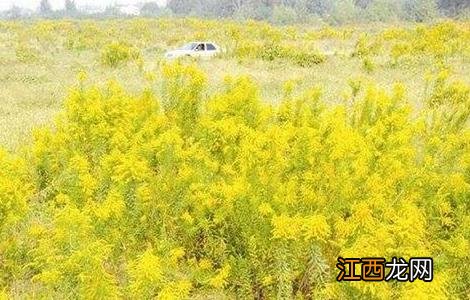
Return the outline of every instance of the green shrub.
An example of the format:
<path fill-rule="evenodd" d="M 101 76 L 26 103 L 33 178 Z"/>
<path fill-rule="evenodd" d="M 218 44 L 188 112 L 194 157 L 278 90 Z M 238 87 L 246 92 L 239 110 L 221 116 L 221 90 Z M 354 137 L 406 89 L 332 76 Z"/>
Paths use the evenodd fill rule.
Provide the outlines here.
<path fill-rule="evenodd" d="M 316 52 L 298 51 L 291 53 L 289 59 L 294 63 L 302 67 L 311 67 L 318 64 L 322 63 L 325 61 L 325 57 L 323 54 Z"/>
<path fill-rule="evenodd" d="M 20 44 L 15 48 L 15 53 L 17 60 L 23 63 L 30 63 L 35 62 L 39 60 L 39 54 L 37 50 L 29 45 L 25 44 Z"/>
<path fill-rule="evenodd" d="M 280 45 L 272 43 L 273 44 L 266 44 L 260 49 L 259 56 L 262 60 L 268 61 L 272 61 L 276 59 L 277 58 L 281 58 L 285 56 L 285 49 L 283 49 Z"/>
<path fill-rule="evenodd" d="M 363 67 L 366 72 L 369 73 L 373 72 L 375 68 L 375 65 L 371 58 L 367 57 L 365 57 L 362 62 L 363 63 Z"/>
<path fill-rule="evenodd" d="M 101 63 L 106 66 L 111 67 L 116 67 L 122 64 L 132 61 L 137 62 L 142 59 L 141 54 L 139 50 L 125 43 L 119 42 L 115 42 L 105 46 L 101 54 Z"/>

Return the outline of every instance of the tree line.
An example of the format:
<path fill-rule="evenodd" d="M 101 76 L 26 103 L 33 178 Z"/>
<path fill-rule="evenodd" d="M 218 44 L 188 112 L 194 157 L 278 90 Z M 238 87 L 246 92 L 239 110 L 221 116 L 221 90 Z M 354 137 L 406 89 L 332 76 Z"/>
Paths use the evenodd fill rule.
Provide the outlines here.
<path fill-rule="evenodd" d="M 170 0 L 167 7 L 176 15 L 190 15 L 212 17 L 230 17 L 248 19 L 270 20 L 279 23 L 301 22 L 314 19 L 320 19 L 333 23 L 340 23 L 360 21 L 380 21 L 405 20 L 421 22 L 433 19 L 437 17 L 466 18 L 470 17 L 470 0 L 465 0 Z"/>
<path fill-rule="evenodd" d="M 168 0 L 166 7 L 161 7 L 155 2 L 146 2 L 139 5 L 140 15 L 149 17 L 162 16 L 191 16 L 209 18 L 227 18 L 264 20 L 279 24 L 299 23 L 321 21 L 333 24 L 338 24 L 359 22 L 378 21 L 384 22 L 402 20 L 420 22 L 429 21 L 439 17 L 470 19 L 470 0 L 464 0 Z M 119 16 L 123 14 L 116 5 L 108 6 L 104 11 L 97 13 L 90 13 L 77 8 L 75 0 L 65 0 L 63 10 L 53 10 L 49 0 L 41 0 L 38 9 L 32 15 L 43 17 L 108 17 Z M 3 13 L 3 18 L 18 18 L 22 16 L 20 7 L 13 6 L 10 10 Z"/>

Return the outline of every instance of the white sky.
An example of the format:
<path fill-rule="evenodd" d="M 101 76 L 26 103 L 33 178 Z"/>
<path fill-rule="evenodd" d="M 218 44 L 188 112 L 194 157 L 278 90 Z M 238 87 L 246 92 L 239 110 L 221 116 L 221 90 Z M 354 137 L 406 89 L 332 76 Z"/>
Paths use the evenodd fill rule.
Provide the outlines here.
<path fill-rule="evenodd" d="M 152 0 L 154 1 L 148 0 L 75 0 L 76 6 L 90 5 L 96 7 L 105 7 L 111 4 L 133 4 L 147 2 L 151 2 L 155 1 L 161 3 L 165 3 L 165 0 Z M 31 9 L 35 9 L 39 6 L 40 0 L 0 0 L 0 10 L 6 10 L 10 8 L 14 5 L 21 7 L 29 8 Z M 59 9 L 64 7 L 64 0 L 49 0 L 49 1 L 54 9 Z"/>

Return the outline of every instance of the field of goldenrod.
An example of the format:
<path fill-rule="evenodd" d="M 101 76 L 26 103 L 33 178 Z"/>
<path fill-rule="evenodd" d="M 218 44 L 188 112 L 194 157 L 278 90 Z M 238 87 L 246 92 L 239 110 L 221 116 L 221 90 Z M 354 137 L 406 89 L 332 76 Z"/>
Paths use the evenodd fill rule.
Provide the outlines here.
<path fill-rule="evenodd" d="M 470 292 L 470 108 L 470 28 L 469 23 L 444 22 L 431 25 L 379 26 L 374 29 L 279 27 L 253 22 L 241 24 L 224 21 L 176 20 L 136 20 L 120 21 L 53 21 L 0 23 L 1 66 L 36 70 L 35 76 L 11 77 L 13 73 L 1 73 L 3 98 L 20 99 L 22 90 L 35 89 L 35 97 L 52 99 L 67 94 L 65 101 L 38 103 L 47 107 L 61 107 L 40 122 L 21 114 L 22 105 L 2 107 L 1 118 L 31 123 L 18 131 L 37 126 L 21 146 L 3 143 L 8 150 L 0 151 L 0 298 L 163 299 L 359 299 L 468 299 Z M 337 282 L 337 257 L 433 257 L 435 279 L 431 282 Z M 225 54 L 212 62 L 188 61 L 164 62 L 160 57 L 164 50 L 189 40 L 215 40 L 226 48 Z M 9 121 L 1 122 L 4 140 L 16 138 Z M 226 62 L 234 71 L 232 76 L 214 79 Z M 319 73 L 328 71 L 321 66 L 329 66 L 332 79 L 324 84 Z M 49 78 L 65 83 L 67 74 L 74 74 L 69 90 Z M 404 76 L 412 72 L 413 81 L 388 79 L 388 75 Z M 311 81 L 292 77 L 291 70 L 314 77 Z M 275 74 L 257 77 L 262 69 Z M 54 64 L 58 55 L 62 65 Z"/>

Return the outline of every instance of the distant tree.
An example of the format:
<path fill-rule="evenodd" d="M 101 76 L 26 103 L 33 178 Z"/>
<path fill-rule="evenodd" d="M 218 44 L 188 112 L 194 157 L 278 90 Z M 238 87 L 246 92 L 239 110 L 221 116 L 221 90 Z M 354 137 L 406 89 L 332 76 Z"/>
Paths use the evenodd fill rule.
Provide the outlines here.
<path fill-rule="evenodd" d="M 226 17 L 232 15 L 233 11 L 234 10 L 230 9 L 231 0 L 171 0 L 167 3 L 167 7 L 175 14 L 180 15 L 193 15 L 203 17 Z"/>
<path fill-rule="evenodd" d="M 52 11 L 52 8 L 48 0 L 41 0 L 39 8 L 39 13 L 44 16 L 50 15 Z"/>
<path fill-rule="evenodd" d="M 265 1 L 247 1 L 237 10 L 236 10 L 234 14 L 236 18 L 245 19 L 264 20 L 271 19 L 273 10 L 269 2 Z"/>
<path fill-rule="evenodd" d="M 399 19 L 403 17 L 404 13 L 401 6 L 399 1 L 393 0 L 374 0 L 368 4 L 366 8 L 361 10 L 361 17 L 368 21 L 376 21 L 385 22 Z M 430 0 L 428 1 L 434 1 Z"/>
<path fill-rule="evenodd" d="M 301 18 L 302 16 L 298 14 L 298 12 L 293 8 L 289 6 L 283 5 L 279 5 L 275 7 L 274 6 L 272 17 L 272 19 L 274 23 L 284 25 L 293 23 L 298 22 Z"/>
<path fill-rule="evenodd" d="M 330 14 L 327 19 L 328 21 L 332 21 L 337 24 L 350 23 L 357 21 L 358 17 L 358 10 L 355 5 L 353 0 L 337 0 L 334 4 L 334 6 Z"/>
<path fill-rule="evenodd" d="M 403 0 L 402 5 L 402 10 L 404 13 L 406 19 L 413 21 L 419 22 L 423 22 L 431 20 L 437 17 L 438 13 L 437 6 L 436 2 L 429 0 Z"/>
<path fill-rule="evenodd" d="M 115 5 L 110 5 L 106 7 L 103 13 L 101 14 L 100 15 L 104 17 L 115 17 L 121 15 L 121 12 L 118 6 L 114 4 Z"/>
<path fill-rule="evenodd" d="M 355 0 L 355 5 L 360 8 L 362 9 L 366 9 L 368 8 L 370 4 L 374 2 L 373 0 Z"/>
<path fill-rule="evenodd" d="M 167 5 L 173 13 L 178 14 L 190 14 L 194 7 L 196 1 L 180 0 L 171 0 L 169 1 L 168 1 Z"/>
<path fill-rule="evenodd" d="M 319 16 L 329 15 L 334 10 L 335 6 L 335 2 L 331 0 L 312 0 L 310 1 L 306 1 L 306 6 L 309 12 L 313 14 L 315 14 Z"/>
<path fill-rule="evenodd" d="M 234 11 L 237 11 L 241 9 L 243 5 L 247 4 L 250 1 L 246 0 L 230 0 L 230 4 L 233 8 Z"/>
<path fill-rule="evenodd" d="M 68 15 L 77 13 L 77 8 L 75 2 L 75 0 L 65 0 L 65 10 Z"/>
<path fill-rule="evenodd" d="M 470 9 L 470 1 L 468 0 L 438 0 L 438 7 L 440 11 L 444 14 L 448 16 L 453 17 L 457 16 L 461 14 L 465 11 Z"/>
<path fill-rule="evenodd" d="M 7 19 L 12 19 L 10 20 L 18 19 L 22 17 L 22 12 L 21 8 L 15 5 L 12 6 L 12 7 L 3 13 L 3 17 L 4 17 Z"/>
<path fill-rule="evenodd" d="M 470 0 L 168 0 L 167 8 L 177 15 L 190 15 L 202 17 L 228 17 L 270 20 L 283 24 L 303 20 L 307 21 L 315 19 L 317 16 L 327 22 L 340 23 L 364 20 L 370 21 L 389 21 L 403 18 L 420 22 L 435 18 L 439 12 L 450 17 L 454 17 L 465 14 L 470 15 Z M 146 12 L 154 10 L 150 4 Z"/>
<path fill-rule="evenodd" d="M 162 10 L 160 6 L 159 6 L 157 2 L 148 2 L 144 3 L 140 10 L 141 15 L 148 16 L 153 16 L 158 15 L 160 14 Z"/>
<path fill-rule="evenodd" d="M 266 12 L 272 10 L 274 5 L 281 3 L 281 0 L 169 0 L 167 6 L 174 13 L 180 15 L 193 15 L 205 17 L 230 17 L 237 14 L 237 16 L 249 14 L 254 15 L 269 15 L 271 14 Z M 283 0 L 284 1 L 294 1 L 292 0 Z"/>
<path fill-rule="evenodd" d="M 206 15 L 212 15 L 219 18 L 231 17 L 239 8 L 239 6 L 234 5 L 234 4 L 233 0 L 209 0 L 205 1 L 206 5 L 203 9 L 206 11 Z"/>

